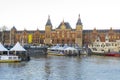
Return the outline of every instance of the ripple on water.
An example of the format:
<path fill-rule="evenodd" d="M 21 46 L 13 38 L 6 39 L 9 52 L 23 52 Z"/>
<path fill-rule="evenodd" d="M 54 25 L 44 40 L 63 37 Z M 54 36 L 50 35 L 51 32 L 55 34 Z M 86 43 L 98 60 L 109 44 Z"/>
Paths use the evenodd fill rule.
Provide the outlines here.
<path fill-rule="evenodd" d="M 46 57 L 32 58 L 29 62 L 13 63 L 0 63 L 0 80 L 119 80 L 120 78 L 119 73 L 120 75 L 120 58 L 112 57 L 94 56 L 88 56 L 74 57 L 56 56 L 48 56 L 50 57 Z"/>

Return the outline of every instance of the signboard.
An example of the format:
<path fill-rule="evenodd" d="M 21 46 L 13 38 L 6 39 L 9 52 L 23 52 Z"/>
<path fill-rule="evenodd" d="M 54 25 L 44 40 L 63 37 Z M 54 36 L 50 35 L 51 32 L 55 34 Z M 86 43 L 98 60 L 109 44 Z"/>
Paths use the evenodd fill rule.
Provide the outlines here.
<path fill-rule="evenodd" d="M 32 43 L 32 34 L 29 34 L 28 37 L 28 43 Z"/>

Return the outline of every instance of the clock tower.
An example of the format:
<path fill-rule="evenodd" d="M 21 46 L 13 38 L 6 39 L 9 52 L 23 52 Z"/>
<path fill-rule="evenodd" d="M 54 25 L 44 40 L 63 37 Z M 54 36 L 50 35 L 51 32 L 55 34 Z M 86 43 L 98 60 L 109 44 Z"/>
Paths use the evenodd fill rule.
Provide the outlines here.
<path fill-rule="evenodd" d="M 48 16 L 48 18 L 47 22 L 45 26 L 45 38 L 44 43 L 47 44 L 51 44 L 52 43 L 51 38 L 52 25 L 51 23 L 50 16 Z"/>
<path fill-rule="evenodd" d="M 79 14 L 78 20 L 76 24 L 76 34 L 75 43 L 79 45 L 81 48 L 82 46 L 82 34 L 83 28 L 82 30 L 83 26 L 80 18 L 80 16 Z"/>

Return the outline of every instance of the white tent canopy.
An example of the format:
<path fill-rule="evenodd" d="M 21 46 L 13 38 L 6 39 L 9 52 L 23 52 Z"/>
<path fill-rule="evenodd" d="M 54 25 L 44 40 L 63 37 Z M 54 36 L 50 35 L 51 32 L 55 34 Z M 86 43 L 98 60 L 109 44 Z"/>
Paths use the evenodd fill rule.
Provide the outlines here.
<path fill-rule="evenodd" d="M 11 51 L 27 51 L 19 44 L 21 43 L 17 42 L 14 47 L 9 50 Z"/>
<path fill-rule="evenodd" d="M 4 46 L 0 43 L 0 51 L 8 51 Z"/>
<path fill-rule="evenodd" d="M 50 48 L 52 50 L 56 50 L 61 46 L 57 45 Z"/>
<path fill-rule="evenodd" d="M 63 50 L 78 50 L 73 47 L 68 47 L 65 49 Z"/>
<path fill-rule="evenodd" d="M 62 47 L 58 47 L 57 50 L 64 50 L 64 48 Z"/>

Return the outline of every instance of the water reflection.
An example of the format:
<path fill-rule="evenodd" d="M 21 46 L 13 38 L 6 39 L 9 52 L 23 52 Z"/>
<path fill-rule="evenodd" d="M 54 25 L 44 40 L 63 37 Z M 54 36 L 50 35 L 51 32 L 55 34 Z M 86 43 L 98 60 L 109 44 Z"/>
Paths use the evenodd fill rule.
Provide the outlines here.
<path fill-rule="evenodd" d="M 29 62 L 11 63 L 0 63 L 0 80 L 119 80 L 120 76 L 119 77 L 120 71 L 120 67 L 119 69 L 120 63 L 120 58 L 114 57 L 95 56 L 86 56 L 74 57 L 56 56 L 45 56 L 43 57 L 33 57 Z"/>

